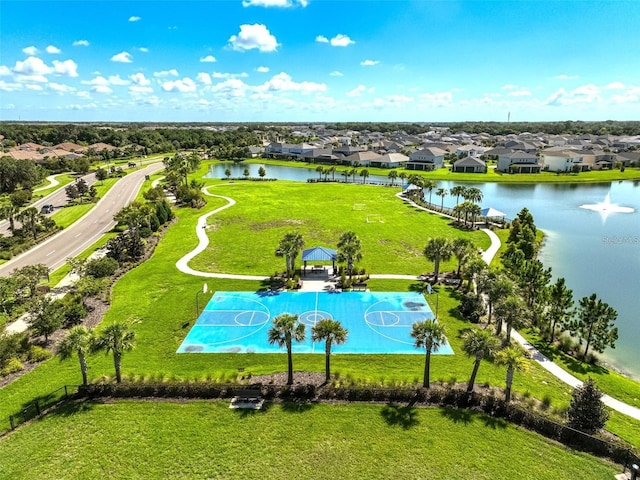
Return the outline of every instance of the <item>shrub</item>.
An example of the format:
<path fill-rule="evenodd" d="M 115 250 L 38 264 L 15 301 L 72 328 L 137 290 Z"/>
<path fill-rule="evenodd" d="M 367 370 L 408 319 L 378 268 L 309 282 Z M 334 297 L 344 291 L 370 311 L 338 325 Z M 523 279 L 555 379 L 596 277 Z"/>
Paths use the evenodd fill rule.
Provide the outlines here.
<path fill-rule="evenodd" d="M 592 433 L 603 428 L 609 417 L 608 411 L 601 400 L 602 393 L 597 387 L 593 379 L 589 378 L 583 385 L 574 389 L 569 409 L 567 413 L 568 421 L 568 426 L 588 433 Z"/>
<path fill-rule="evenodd" d="M 51 351 L 43 348 L 36 345 L 31 345 L 28 352 L 27 357 L 28 362 L 40 362 L 45 360 L 51 357 L 52 355 Z"/>
<path fill-rule="evenodd" d="M 64 314 L 64 326 L 67 327 L 78 325 L 87 315 L 87 311 L 83 305 L 80 297 L 76 297 L 79 299 L 76 301 L 70 301 L 64 305 L 63 316 Z"/>
<path fill-rule="evenodd" d="M 18 359 L 14 357 L 9 359 L 4 366 L 0 371 L 0 375 L 4 376 L 21 371 L 24 368 L 22 363 Z"/>
<path fill-rule="evenodd" d="M 105 256 L 105 257 L 94 259 L 87 262 L 86 267 L 86 274 L 94 277 L 95 278 L 102 278 L 110 276 L 114 274 L 117 269 L 119 265 L 118 261 L 110 257 Z"/>
<path fill-rule="evenodd" d="M 468 320 L 473 323 L 478 323 L 485 310 L 484 304 L 480 296 L 470 293 L 463 297 L 459 307 L 459 310 L 462 316 Z"/>

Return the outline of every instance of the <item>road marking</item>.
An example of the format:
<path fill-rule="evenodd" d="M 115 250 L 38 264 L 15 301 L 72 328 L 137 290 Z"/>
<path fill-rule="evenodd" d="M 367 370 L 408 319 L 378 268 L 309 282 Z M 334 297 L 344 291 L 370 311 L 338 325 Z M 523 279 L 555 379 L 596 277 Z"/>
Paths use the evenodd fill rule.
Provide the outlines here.
<path fill-rule="evenodd" d="M 54 250 L 52 251 L 46 255 L 47 257 L 54 253 L 56 251 Z"/>
<path fill-rule="evenodd" d="M 77 233 L 79 234 L 75 235 L 75 238 L 77 238 L 83 234 L 81 233 Z"/>

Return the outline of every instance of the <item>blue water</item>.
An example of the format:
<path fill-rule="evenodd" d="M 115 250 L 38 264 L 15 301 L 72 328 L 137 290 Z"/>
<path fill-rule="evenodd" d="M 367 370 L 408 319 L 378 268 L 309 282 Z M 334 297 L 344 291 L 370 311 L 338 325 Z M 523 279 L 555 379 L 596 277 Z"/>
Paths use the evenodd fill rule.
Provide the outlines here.
<path fill-rule="evenodd" d="M 311 342 L 311 328 L 319 319 L 328 318 L 338 319 L 348 331 L 347 341 L 341 345 L 334 345 L 331 352 L 346 354 L 424 354 L 424 350 L 415 348 L 410 333 L 414 322 L 434 318 L 433 312 L 422 295 L 414 293 L 388 292 L 345 292 L 341 293 L 315 292 L 221 292 L 215 293 L 177 351 L 179 353 L 286 353 L 286 349 L 268 343 L 267 333 L 272 324 L 272 319 L 283 313 L 297 314 L 306 327 L 306 341 L 292 345 L 295 353 L 324 353 L 324 343 Z M 438 350 L 437 354 L 453 354 L 451 347 L 447 343 Z"/>

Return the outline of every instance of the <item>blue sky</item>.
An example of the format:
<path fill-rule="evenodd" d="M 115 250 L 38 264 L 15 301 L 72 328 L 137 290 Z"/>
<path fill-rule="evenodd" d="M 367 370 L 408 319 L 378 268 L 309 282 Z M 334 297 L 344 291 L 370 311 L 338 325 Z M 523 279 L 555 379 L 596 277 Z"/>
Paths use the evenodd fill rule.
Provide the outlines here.
<path fill-rule="evenodd" d="M 640 109 L 640 2 L 604 1 L 364 1 L 293 0 L 149 1 L 51 1 L 43 2 L 2 0 L 0 19 L 0 120 L 120 121 L 421 121 L 505 121 L 510 112 L 512 121 L 577 120 L 638 120 Z"/>

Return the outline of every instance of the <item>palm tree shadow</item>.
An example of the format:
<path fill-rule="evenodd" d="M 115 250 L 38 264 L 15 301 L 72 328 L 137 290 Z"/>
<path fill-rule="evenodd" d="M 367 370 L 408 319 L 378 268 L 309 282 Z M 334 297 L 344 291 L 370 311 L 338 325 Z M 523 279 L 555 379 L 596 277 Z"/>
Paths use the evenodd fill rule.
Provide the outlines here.
<path fill-rule="evenodd" d="M 291 401 L 284 401 L 281 405 L 281 410 L 288 413 L 303 413 L 310 410 L 315 407 L 315 403 L 307 401 L 301 400 L 293 400 Z"/>
<path fill-rule="evenodd" d="M 451 420 L 455 423 L 461 423 L 465 425 L 471 424 L 475 419 L 476 415 L 472 412 L 468 410 L 449 407 L 444 407 L 446 408 L 441 409 L 441 415 Z"/>
<path fill-rule="evenodd" d="M 391 426 L 400 426 L 406 430 L 419 424 L 419 422 L 416 416 L 417 411 L 415 407 L 405 406 L 400 406 L 393 404 L 389 404 L 382 407 L 381 414 L 386 423 Z"/>
<path fill-rule="evenodd" d="M 50 416 L 58 416 L 67 417 L 78 414 L 84 413 L 93 410 L 95 406 L 94 402 L 81 399 L 77 399 L 75 400 L 67 401 L 50 410 L 49 413 Z"/>
<path fill-rule="evenodd" d="M 494 430 L 498 428 L 502 429 L 506 429 L 508 424 L 506 420 L 489 416 L 487 415 L 484 419 L 484 425 L 487 427 L 494 429 Z"/>

